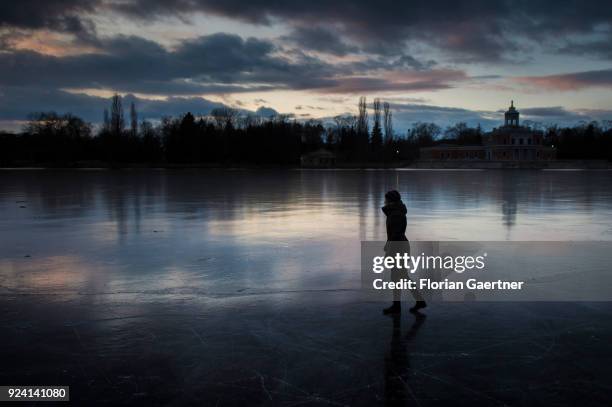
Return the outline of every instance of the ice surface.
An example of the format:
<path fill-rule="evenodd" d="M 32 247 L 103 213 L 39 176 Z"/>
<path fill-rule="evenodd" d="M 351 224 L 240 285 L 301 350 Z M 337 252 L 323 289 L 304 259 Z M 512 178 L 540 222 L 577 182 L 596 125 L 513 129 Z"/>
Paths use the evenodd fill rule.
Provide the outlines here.
<path fill-rule="evenodd" d="M 384 240 L 384 222 L 380 208 L 386 189 L 399 189 L 409 209 L 407 237 L 414 240 L 612 240 L 612 185 L 609 172 L 497 171 L 63 171 L 0 171 L 0 327 L 2 334 L 0 384 L 69 384 L 72 400 L 153 404 L 242 405 L 361 405 L 405 403 L 412 405 L 569 405 L 576 404 L 609 405 L 612 306 L 606 303 L 434 304 L 420 320 L 406 313 L 400 320 L 380 315 L 380 304 L 359 299 L 359 240 Z"/>

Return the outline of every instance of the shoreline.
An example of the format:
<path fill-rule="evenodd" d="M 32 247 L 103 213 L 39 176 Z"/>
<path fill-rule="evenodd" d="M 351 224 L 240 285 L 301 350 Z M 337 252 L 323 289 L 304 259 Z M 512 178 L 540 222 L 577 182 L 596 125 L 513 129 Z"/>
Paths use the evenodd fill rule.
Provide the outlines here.
<path fill-rule="evenodd" d="M 605 160 L 594 160 L 561 160 L 539 161 L 475 161 L 477 160 L 465 161 L 437 160 L 421 160 L 417 161 L 412 164 L 415 168 L 428 169 L 529 169 L 552 170 L 563 170 L 612 169 L 612 163 Z"/>
<path fill-rule="evenodd" d="M 94 163 L 67 165 L 48 165 L 35 163 L 20 165 L 0 166 L 0 170 L 124 170 L 136 170 L 140 169 L 157 170 L 185 170 L 189 169 L 210 170 L 269 170 L 273 169 L 286 170 L 560 170 L 612 170 L 612 163 L 604 160 L 558 160 L 547 162 L 485 162 L 463 161 L 459 162 L 439 161 L 419 161 L 411 163 L 378 164 L 372 163 L 367 165 L 347 164 L 342 164 L 331 167 L 311 167 L 276 165 L 246 165 L 196 164 L 174 164 L 152 165 L 135 164 L 115 165 L 104 163 Z"/>

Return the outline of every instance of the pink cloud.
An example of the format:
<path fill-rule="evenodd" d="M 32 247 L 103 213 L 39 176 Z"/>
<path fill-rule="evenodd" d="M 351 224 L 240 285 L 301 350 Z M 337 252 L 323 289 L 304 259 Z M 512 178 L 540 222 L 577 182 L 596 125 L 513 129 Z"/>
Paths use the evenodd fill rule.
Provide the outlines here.
<path fill-rule="evenodd" d="M 320 92 L 329 93 L 353 93 L 364 92 L 419 91 L 432 91 L 451 88 L 454 82 L 467 80 L 468 76 L 462 71 L 447 69 L 449 70 L 411 71 L 397 71 L 378 76 L 354 76 L 342 77 L 334 79 L 335 85 L 319 89 Z"/>
<path fill-rule="evenodd" d="M 540 76 L 528 76 L 515 78 L 515 81 L 524 85 L 550 90 L 561 91 L 572 91 L 595 87 L 612 87 L 612 69 L 600 70 L 586 71 L 563 74 Z"/>

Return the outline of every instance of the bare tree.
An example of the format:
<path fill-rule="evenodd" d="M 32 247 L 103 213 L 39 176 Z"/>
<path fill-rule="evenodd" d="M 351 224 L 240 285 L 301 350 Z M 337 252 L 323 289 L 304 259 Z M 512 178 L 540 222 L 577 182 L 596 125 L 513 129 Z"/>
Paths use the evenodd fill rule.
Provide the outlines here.
<path fill-rule="evenodd" d="M 103 126 L 102 130 L 105 132 L 109 132 L 110 130 L 110 121 L 109 112 L 107 108 L 104 109 L 103 118 Z"/>
<path fill-rule="evenodd" d="M 393 140 L 393 133 L 392 114 L 389 103 L 385 101 L 383 105 L 384 117 L 384 128 L 385 136 L 384 140 L 385 144 L 391 143 Z"/>
<path fill-rule="evenodd" d="M 358 108 L 359 112 L 357 122 L 357 131 L 360 136 L 367 135 L 369 131 L 368 120 L 367 108 L 366 101 L 366 97 L 362 96 L 359 100 Z"/>
<path fill-rule="evenodd" d="M 89 137 L 91 133 L 91 125 L 80 118 L 71 114 L 66 114 L 60 115 L 55 112 L 37 112 L 29 115 L 29 122 L 24 126 L 24 131 L 29 134 L 42 135 L 50 138 L 54 137 L 68 139 L 74 139 L 82 137 Z"/>
<path fill-rule="evenodd" d="M 333 118 L 337 128 L 339 129 L 344 128 L 350 129 L 354 129 L 356 128 L 357 118 L 353 115 L 338 115 Z"/>
<path fill-rule="evenodd" d="M 124 114 L 121 97 L 116 93 L 112 98 L 111 107 L 110 130 L 113 135 L 118 136 L 122 133 L 125 125 Z"/>
<path fill-rule="evenodd" d="M 211 111 L 211 115 L 216 123 L 217 127 L 222 128 L 228 129 L 234 127 L 238 114 L 238 110 L 228 107 L 219 107 L 221 108 L 216 108 Z"/>
<path fill-rule="evenodd" d="M 381 103 L 379 98 L 376 98 L 373 103 L 374 118 L 374 122 L 372 132 L 371 139 L 372 151 L 378 151 L 382 145 L 382 140 L 381 117 Z"/>
<path fill-rule="evenodd" d="M 263 121 L 261 117 L 250 113 L 249 113 L 238 119 L 238 122 L 239 126 L 245 129 L 249 128 L 250 127 L 259 126 Z"/>
<path fill-rule="evenodd" d="M 408 137 L 416 142 L 421 146 L 428 146 L 433 144 L 434 140 L 436 140 L 440 134 L 441 128 L 437 125 L 433 123 L 420 122 L 416 122 L 410 130 L 408 130 Z"/>
<path fill-rule="evenodd" d="M 135 138 L 138 134 L 138 115 L 135 106 L 134 102 L 131 102 L 130 107 L 130 127 L 131 135 Z"/>

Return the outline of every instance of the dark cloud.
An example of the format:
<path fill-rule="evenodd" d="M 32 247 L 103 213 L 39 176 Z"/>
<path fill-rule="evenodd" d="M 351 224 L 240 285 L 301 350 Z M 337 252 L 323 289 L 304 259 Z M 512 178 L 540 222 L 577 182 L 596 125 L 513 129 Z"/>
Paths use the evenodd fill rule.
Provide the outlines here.
<path fill-rule="evenodd" d="M 413 103 L 395 103 L 391 102 L 390 105 L 393 112 L 393 118 L 396 128 L 405 130 L 409 128 L 416 122 L 432 122 L 437 124 L 442 127 L 449 126 L 459 122 L 464 122 L 471 126 L 476 126 L 480 125 L 485 129 L 490 129 L 500 124 L 503 117 L 501 114 L 498 120 L 492 112 L 483 112 L 466 109 Z"/>
<path fill-rule="evenodd" d="M 438 64 L 433 60 L 422 61 L 410 55 L 399 55 L 401 56 L 384 57 L 386 56 L 380 57 L 375 56 L 363 60 L 351 62 L 349 65 L 354 69 L 358 71 L 378 71 L 401 70 L 407 69 L 420 71 L 431 69 Z"/>
<path fill-rule="evenodd" d="M 583 41 L 569 40 L 564 44 L 557 48 L 557 52 L 560 54 L 565 54 L 585 56 L 592 56 L 603 59 L 612 59 L 612 27 L 609 27 L 607 32 L 595 39 L 588 41 Z"/>
<path fill-rule="evenodd" d="M 612 87 L 612 69 L 606 69 L 602 70 L 596 70 L 553 75 L 520 77 L 515 79 L 518 83 L 531 87 L 535 87 L 549 90 L 562 91 L 572 91 L 595 87 Z"/>
<path fill-rule="evenodd" d="M 94 36 L 95 29 L 92 22 L 82 14 L 94 11 L 101 1 L 93 0 L 47 0 L 43 1 L 35 0 L 21 0 L 19 1 L 0 1 L 0 28 L 19 29 L 46 29 L 61 32 L 71 33 L 80 38 L 90 38 Z"/>
<path fill-rule="evenodd" d="M 108 104 L 106 99 L 93 97 L 80 94 L 72 94 L 52 89 L 42 89 L 35 87 L 22 87 L 0 86 L 0 105 L 3 107 L 0 110 L 0 120 L 25 120 L 31 112 L 54 110 L 63 113 L 71 113 L 76 114 L 89 121 L 101 121 L 103 110 Z"/>
<path fill-rule="evenodd" d="M 290 35 L 283 37 L 284 40 L 295 43 L 301 47 L 311 50 L 341 56 L 351 53 L 356 53 L 360 49 L 356 46 L 345 43 L 335 32 L 330 29 L 316 26 L 312 27 L 303 26 L 295 28 Z"/>
<path fill-rule="evenodd" d="M 385 76 L 381 77 L 348 76 L 337 79 L 333 85 L 319 89 L 320 92 L 333 93 L 362 93 L 377 92 L 400 91 L 428 91 L 446 89 L 451 88 L 454 83 L 468 79 L 467 75 L 463 71 L 446 69 L 422 71 L 415 71 L 417 70 L 393 72 L 389 73 Z"/>
<path fill-rule="evenodd" d="M 0 3 L 0 27 L 44 28 L 77 33 L 91 33 L 90 14 L 112 11 L 144 21 L 177 17 L 187 20 L 196 13 L 215 15 L 256 24 L 271 25 L 280 21 L 293 29 L 287 38 L 305 48 L 342 55 L 356 51 L 356 46 L 367 52 L 388 55 L 404 54 L 407 44 L 422 43 L 439 48 L 448 56 L 460 61 L 496 61 L 511 59 L 534 44 L 555 50 L 552 44 L 557 44 L 556 49 L 571 53 L 593 53 L 610 58 L 612 54 L 612 43 L 609 39 L 612 19 L 612 3 L 594 0 L 538 1 L 443 0 L 409 1 L 380 0 L 375 2 L 367 0 L 312 0 L 308 2 L 281 2 L 274 0 L 127 0 L 123 1 L 95 0 L 23 0 L 18 2 L 6 1 Z M 583 40 L 578 43 L 571 36 L 580 36 Z"/>
<path fill-rule="evenodd" d="M 133 36 L 119 36 L 100 41 L 101 52 L 58 57 L 25 50 L 16 50 L 0 53 L 0 85 L 11 86 L 38 86 L 43 88 L 110 89 L 125 92 L 166 95 L 196 95 L 218 93 L 232 93 L 280 89 L 317 90 L 327 93 L 400 90 L 432 90 L 448 88 L 451 82 L 466 79 L 463 72 L 452 70 L 410 70 L 403 64 L 388 65 L 375 61 L 356 64 L 332 64 L 298 51 L 281 56 L 272 42 L 253 38 L 244 39 L 236 35 L 219 33 L 185 41 L 172 50 L 168 50 L 153 41 Z M 379 74 L 373 77 L 355 75 L 385 69 L 395 69 L 392 75 Z"/>
<path fill-rule="evenodd" d="M 184 42 L 175 50 L 169 51 L 152 41 L 137 37 L 118 36 L 102 43 L 102 52 L 59 57 L 23 50 L 14 50 L 0 54 L 0 85 L 53 87 L 58 88 L 97 88 L 156 94 L 194 94 L 239 92 L 283 88 L 308 88 L 326 85 L 326 76 L 332 75 L 335 71 L 332 66 L 312 58 L 291 62 L 280 56 L 271 55 L 275 48 L 270 42 L 251 38 L 245 40 L 238 36 L 227 34 L 215 34 Z"/>
<path fill-rule="evenodd" d="M 612 3 L 593 0 L 541 1 L 516 0 L 512 1 L 469 0 L 463 1 L 452 0 L 404 1 L 382 0 L 374 2 L 367 0 L 339 0 L 335 1 L 317 0 L 306 2 L 280 2 L 272 0 L 227 0 L 223 1 L 203 0 L 134 0 L 118 4 L 120 11 L 135 17 L 146 18 L 165 17 L 169 15 L 187 16 L 196 11 L 259 24 L 272 24 L 279 20 L 296 28 L 293 37 L 302 39 L 302 46 L 323 47 L 321 40 L 331 32 L 336 33 L 337 39 L 328 47 L 332 50 L 347 40 L 366 48 L 371 52 L 378 51 L 385 54 L 402 52 L 406 42 L 419 41 L 440 48 L 460 61 L 498 61 L 527 48 L 526 39 L 542 44 L 544 40 L 557 40 L 577 34 L 588 35 L 596 33 L 612 21 Z M 300 27 L 327 27 L 328 32 L 302 31 Z"/>
<path fill-rule="evenodd" d="M 0 111 L 0 120 L 24 120 L 33 112 L 54 110 L 59 113 L 72 113 L 94 123 L 101 122 L 104 109 L 110 107 L 110 99 L 102 97 L 92 96 L 80 93 L 71 93 L 58 90 L 42 90 L 38 88 L 24 87 L 0 87 L 0 103 L 3 107 Z M 164 116 L 176 116 L 189 112 L 196 114 L 206 115 L 214 108 L 223 106 L 223 104 L 215 102 L 199 97 L 170 97 L 164 100 L 155 100 L 139 98 L 128 94 L 124 99 L 124 107 L 127 108 L 131 102 L 135 103 L 141 119 L 150 119 L 157 120 Z"/>
<path fill-rule="evenodd" d="M 583 120 L 588 121 L 595 120 L 607 123 L 608 127 L 612 125 L 612 109 L 579 109 L 575 112 L 586 118 Z"/>
<path fill-rule="evenodd" d="M 568 111 L 564 108 L 560 106 L 556 106 L 552 107 L 545 107 L 525 108 L 521 109 L 520 113 L 525 116 L 534 117 L 556 117 L 565 116 L 569 114 L 575 114 Z"/>
<path fill-rule="evenodd" d="M 612 120 L 612 111 L 604 109 L 595 110 L 589 109 L 569 110 L 560 106 L 554 106 L 550 107 L 543 107 L 525 108 L 520 110 L 521 115 L 524 123 L 535 122 L 545 125 L 574 125 L 581 122 L 601 121 Z"/>

